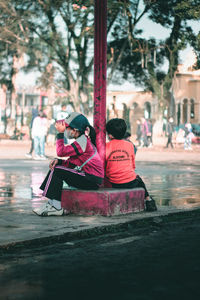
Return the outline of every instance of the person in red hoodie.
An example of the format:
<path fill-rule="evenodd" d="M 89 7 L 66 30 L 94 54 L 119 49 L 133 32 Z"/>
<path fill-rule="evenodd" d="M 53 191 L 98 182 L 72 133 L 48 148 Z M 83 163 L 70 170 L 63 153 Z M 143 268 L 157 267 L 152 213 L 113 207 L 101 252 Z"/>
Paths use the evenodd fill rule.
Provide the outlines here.
<path fill-rule="evenodd" d="M 154 199 L 150 196 L 144 183 L 140 176 L 135 173 L 135 160 L 134 145 L 128 141 L 124 139 L 127 127 L 125 121 L 119 118 L 115 118 L 108 121 L 106 125 L 106 130 L 110 141 L 106 145 L 106 177 L 111 184 L 113 188 L 122 188 L 126 189 L 143 187 L 145 191 L 145 206 L 147 211 L 153 211 L 157 210 L 156 204 Z"/>
<path fill-rule="evenodd" d="M 103 181 L 104 173 L 103 164 L 98 153 L 95 145 L 96 135 L 93 127 L 89 123 L 86 117 L 82 114 L 75 112 L 73 112 L 64 120 L 57 121 L 55 126 L 58 132 L 56 144 L 56 150 L 58 157 L 68 157 L 68 159 L 63 159 L 57 158 L 51 161 L 49 167 L 50 169 L 46 177 L 40 187 L 43 191 L 43 196 L 48 197 L 48 202 L 40 207 L 33 210 L 33 212 L 40 216 L 50 216 L 54 215 L 58 216 L 63 215 L 63 210 L 61 206 L 61 197 L 63 182 L 64 180 L 68 185 L 79 189 L 92 190 L 97 190 Z M 67 139 L 75 139 L 70 145 L 64 145 L 64 136 L 65 134 Z"/>

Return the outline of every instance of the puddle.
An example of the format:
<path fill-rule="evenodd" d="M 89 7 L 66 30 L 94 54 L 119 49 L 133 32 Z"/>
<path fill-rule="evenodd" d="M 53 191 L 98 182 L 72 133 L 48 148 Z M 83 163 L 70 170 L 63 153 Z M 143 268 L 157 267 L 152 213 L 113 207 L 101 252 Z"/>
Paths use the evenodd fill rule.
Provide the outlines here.
<path fill-rule="evenodd" d="M 187 208 L 200 207 L 200 189 L 199 185 L 200 179 L 200 169 L 198 165 L 193 165 L 187 166 L 169 163 L 165 164 L 157 163 L 159 164 L 151 163 L 137 163 L 137 172 L 143 179 L 150 193 L 156 200 L 157 204 L 167 206 L 172 206 L 178 208 Z M 11 167 L 14 162 L 10 162 L 10 167 L 8 167 L 8 161 L 6 166 L 0 169 L 0 208 L 10 209 L 13 211 L 23 212 L 32 210 L 34 207 L 38 206 L 42 203 L 40 197 L 42 196 L 42 192 L 39 188 L 48 170 L 48 165 L 30 164 L 28 165 L 24 163 L 24 169 L 23 166 L 23 161 L 14 163 L 14 169 Z"/>

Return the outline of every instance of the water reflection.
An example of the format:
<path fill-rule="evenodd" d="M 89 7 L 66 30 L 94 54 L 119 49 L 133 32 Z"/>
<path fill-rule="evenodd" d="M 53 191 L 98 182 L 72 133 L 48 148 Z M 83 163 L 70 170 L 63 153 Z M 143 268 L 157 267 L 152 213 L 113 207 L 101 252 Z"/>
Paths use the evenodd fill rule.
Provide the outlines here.
<path fill-rule="evenodd" d="M 2 170 L 1 168 L 0 173 L 0 208 L 8 208 L 20 212 L 24 212 L 30 210 L 36 206 L 40 205 L 43 200 L 41 198 L 42 192 L 39 187 L 44 178 L 46 172 L 39 169 L 35 171 L 33 168 L 30 172 L 26 170 L 26 172 L 17 172 Z"/>
<path fill-rule="evenodd" d="M 172 206 L 179 208 L 185 208 L 200 207 L 200 170 L 199 166 L 187 166 L 176 164 L 160 165 L 162 164 L 152 165 L 151 164 L 145 165 L 141 162 L 137 171 L 141 174 L 144 181 L 147 187 L 151 194 L 155 197 L 156 201 L 159 205 L 163 205 Z"/>
<path fill-rule="evenodd" d="M 179 208 L 183 208 L 200 207 L 200 190 L 199 186 L 200 178 L 200 170 L 199 166 L 189 166 L 168 164 L 167 166 L 160 164 L 149 164 L 140 163 L 138 166 L 137 171 L 141 176 L 151 194 L 155 197 L 156 201 L 159 205 L 172 206 Z M 40 205 L 45 200 L 41 198 L 42 192 L 39 188 L 48 170 L 48 166 L 31 165 L 27 167 L 19 169 L 17 165 L 13 171 L 12 168 L 0 168 L 0 208 L 10 209 L 11 211 L 16 210 L 21 212 L 30 211 L 35 207 Z"/>

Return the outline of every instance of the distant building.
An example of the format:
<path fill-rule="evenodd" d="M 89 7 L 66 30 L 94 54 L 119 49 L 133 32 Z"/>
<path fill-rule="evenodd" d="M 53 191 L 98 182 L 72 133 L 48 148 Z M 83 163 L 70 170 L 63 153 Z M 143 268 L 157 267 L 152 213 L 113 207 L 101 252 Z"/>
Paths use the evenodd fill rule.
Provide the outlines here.
<path fill-rule="evenodd" d="M 173 99 L 171 107 L 165 107 L 164 116 L 173 116 L 176 125 L 184 124 L 188 122 L 195 124 L 200 124 L 200 70 L 185 70 L 185 65 L 179 65 L 177 73 L 175 73 L 171 91 Z M 147 119 L 152 119 L 154 123 L 158 118 L 158 100 L 152 93 L 148 92 L 122 91 L 107 91 L 107 118 L 119 117 L 126 119 L 127 122 L 132 133 L 135 133 L 136 129 L 136 120 L 143 116 Z"/>
<path fill-rule="evenodd" d="M 173 116 L 176 125 L 183 124 L 187 122 L 200 124 L 200 70 L 191 70 L 195 60 L 194 56 L 190 56 L 188 60 L 183 65 L 179 65 L 176 73 L 175 73 L 171 91 L 173 100 L 171 105 L 165 109 L 164 116 Z M 107 119 L 110 119 L 114 117 L 124 118 L 128 124 L 128 128 L 133 135 L 136 131 L 136 120 L 144 116 L 147 119 L 152 119 L 153 123 L 158 120 L 158 99 L 150 92 L 122 91 L 111 91 L 107 90 Z M 52 107 L 55 115 L 60 108 L 61 99 L 67 98 L 67 94 L 61 93 L 56 94 L 53 89 L 49 92 L 45 92 L 35 87 L 17 90 L 16 107 L 16 118 L 21 124 L 26 113 L 30 112 L 33 107 Z M 2 133 L 4 129 L 5 118 L 9 118 L 11 109 L 10 96 L 6 91 L 5 86 L 0 86 L 0 133 Z M 52 117 L 55 118 L 54 114 Z"/>
<path fill-rule="evenodd" d="M 200 124 L 200 70 L 194 71 L 185 71 L 183 66 L 179 66 L 178 72 L 175 74 L 175 78 L 173 84 L 173 94 L 174 94 L 176 109 L 175 107 L 176 124 L 183 124 L 188 122 Z"/>
<path fill-rule="evenodd" d="M 156 97 L 153 97 L 152 93 L 148 92 L 123 91 L 107 91 L 107 118 L 110 119 L 116 117 L 125 119 L 128 125 L 128 129 L 134 134 L 136 130 L 136 120 L 144 116 L 148 119 L 154 119 L 154 122 L 157 118 L 158 112 L 158 102 Z"/>

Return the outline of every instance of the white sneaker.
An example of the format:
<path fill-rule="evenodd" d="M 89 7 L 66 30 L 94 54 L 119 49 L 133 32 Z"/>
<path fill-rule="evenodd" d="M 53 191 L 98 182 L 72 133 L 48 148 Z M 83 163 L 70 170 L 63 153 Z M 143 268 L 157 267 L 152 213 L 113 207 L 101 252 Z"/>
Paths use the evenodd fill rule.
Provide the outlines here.
<path fill-rule="evenodd" d="M 40 155 L 40 159 L 42 160 L 46 160 L 47 159 L 46 156 L 42 155 Z"/>
<path fill-rule="evenodd" d="M 62 216 L 64 212 L 65 211 L 61 208 L 62 209 L 58 210 L 53 206 L 52 207 L 49 203 L 45 203 L 47 204 L 44 204 L 39 208 L 34 209 L 33 212 L 40 216 Z"/>
<path fill-rule="evenodd" d="M 41 157 L 38 155 L 36 155 L 32 158 L 35 160 L 41 160 Z"/>
<path fill-rule="evenodd" d="M 32 158 L 32 154 L 28 153 L 27 153 L 24 155 L 28 158 Z"/>
<path fill-rule="evenodd" d="M 46 209 L 47 205 L 47 204 L 51 205 L 47 202 L 41 205 L 41 206 L 34 209 L 33 208 L 33 212 L 39 215 L 42 210 Z"/>

